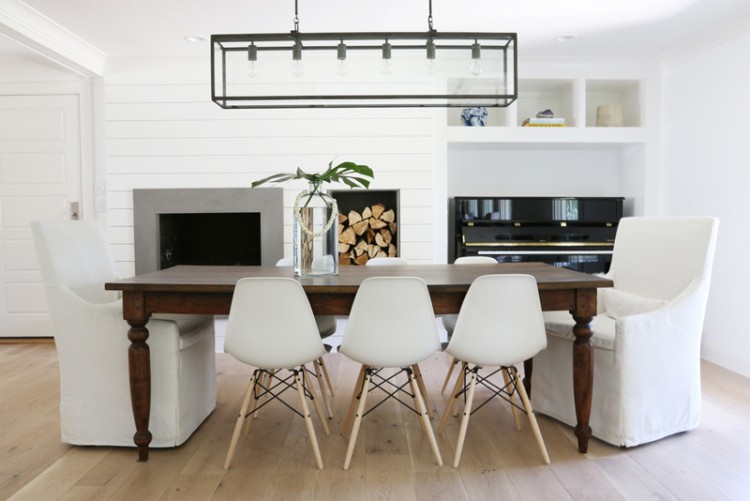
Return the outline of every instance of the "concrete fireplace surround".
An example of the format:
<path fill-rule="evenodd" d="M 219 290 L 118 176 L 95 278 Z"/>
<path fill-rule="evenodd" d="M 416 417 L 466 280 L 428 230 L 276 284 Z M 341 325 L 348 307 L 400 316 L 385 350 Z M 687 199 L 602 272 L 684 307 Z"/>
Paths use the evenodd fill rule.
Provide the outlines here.
<path fill-rule="evenodd" d="M 272 265 L 283 256 L 283 188 L 189 188 L 187 189 L 133 189 L 135 273 L 141 274 L 159 270 L 159 214 L 206 213 L 231 213 L 246 212 L 261 213 L 261 265 Z"/>

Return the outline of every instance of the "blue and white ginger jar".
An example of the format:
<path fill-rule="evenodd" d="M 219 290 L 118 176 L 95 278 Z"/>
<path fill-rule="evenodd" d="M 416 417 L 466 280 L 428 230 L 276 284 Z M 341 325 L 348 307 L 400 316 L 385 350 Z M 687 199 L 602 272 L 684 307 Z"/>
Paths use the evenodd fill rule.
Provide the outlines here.
<path fill-rule="evenodd" d="M 488 112 L 485 107 L 472 107 L 463 109 L 461 116 L 462 125 L 467 126 L 483 126 L 485 125 Z"/>

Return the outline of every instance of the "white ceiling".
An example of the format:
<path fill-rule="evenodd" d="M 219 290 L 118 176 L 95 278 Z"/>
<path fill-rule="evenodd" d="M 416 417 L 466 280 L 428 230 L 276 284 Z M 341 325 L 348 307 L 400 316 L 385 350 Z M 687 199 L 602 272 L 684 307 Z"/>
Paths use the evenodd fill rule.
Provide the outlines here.
<path fill-rule="evenodd" d="M 441 31 L 517 32 L 520 57 L 558 57 L 655 58 L 696 37 L 705 37 L 740 19 L 750 18 L 750 0 L 432 0 L 434 29 Z M 208 56 L 207 44 L 188 43 L 183 39 L 188 35 L 209 35 L 213 33 L 286 33 L 293 28 L 294 0 L 24 0 L 26 4 L 103 52 L 110 58 L 156 56 Z M 427 27 L 428 0 L 298 0 L 301 32 L 372 31 L 425 31 Z M 11 46 L 0 37 L 0 57 L 6 59 Z M 562 43 L 554 40 L 561 35 L 576 35 L 574 40 Z M 3 4 L 20 0 L 0 0 L 0 10 Z"/>

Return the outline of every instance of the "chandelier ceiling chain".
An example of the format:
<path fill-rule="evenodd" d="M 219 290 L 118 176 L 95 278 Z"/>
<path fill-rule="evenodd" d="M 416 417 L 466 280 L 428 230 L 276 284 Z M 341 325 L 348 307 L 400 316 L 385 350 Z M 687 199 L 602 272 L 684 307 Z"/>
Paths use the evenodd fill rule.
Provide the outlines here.
<path fill-rule="evenodd" d="M 428 27 L 430 32 L 435 31 L 433 26 L 432 5 L 432 0 L 428 0 L 429 5 L 428 8 L 429 9 L 428 18 Z"/>
<path fill-rule="evenodd" d="M 299 29 L 299 1 L 294 0 L 293 30 L 285 34 L 255 34 L 211 35 L 211 99 L 224 109 L 257 108 L 359 108 L 382 107 L 507 107 L 517 99 L 517 35 L 513 33 L 463 32 L 438 32 L 433 25 L 432 0 L 428 0 L 428 30 L 424 32 L 368 32 L 302 33 Z M 292 65 L 283 69 L 284 53 Z"/>
<path fill-rule="evenodd" d="M 298 0 L 295 0 L 295 9 L 293 22 L 294 24 L 294 32 L 299 32 L 299 26 L 298 5 Z"/>

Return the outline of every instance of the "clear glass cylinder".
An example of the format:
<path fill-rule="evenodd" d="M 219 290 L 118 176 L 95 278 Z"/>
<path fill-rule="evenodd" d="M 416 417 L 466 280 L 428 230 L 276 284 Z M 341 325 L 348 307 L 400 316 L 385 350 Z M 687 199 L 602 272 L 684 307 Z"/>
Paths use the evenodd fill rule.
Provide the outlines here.
<path fill-rule="evenodd" d="M 311 185 L 307 191 L 300 193 L 295 202 L 293 224 L 293 251 L 294 271 L 296 276 L 303 276 L 338 275 L 338 210 L 335 200 L 330 196 L 321 192 L 319 186 Z"/>

